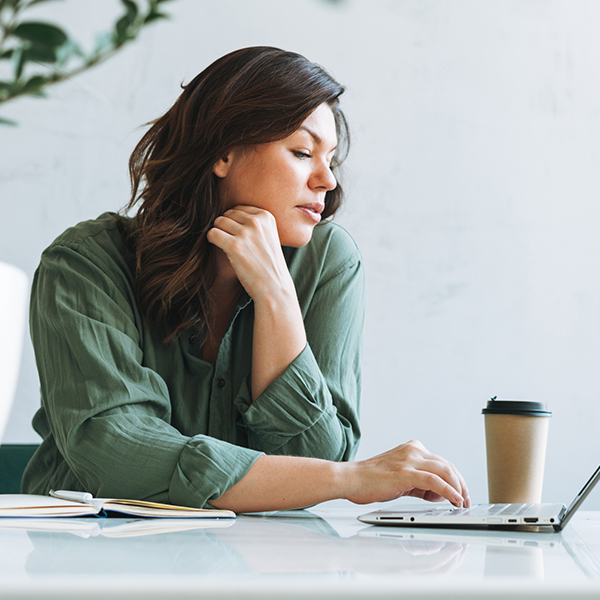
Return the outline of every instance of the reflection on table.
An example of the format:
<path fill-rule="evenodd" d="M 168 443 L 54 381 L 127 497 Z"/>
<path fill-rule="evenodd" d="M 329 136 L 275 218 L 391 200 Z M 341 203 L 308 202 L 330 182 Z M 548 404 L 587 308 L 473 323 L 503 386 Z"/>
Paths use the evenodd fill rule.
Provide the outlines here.
<path fill-rule="evenodd" d="M 376 577 L 425 576 L 481 578 L 523 578 L 533 581 L 568 579 L 575 581 L 600 579 L 600 564 L 596 555 L 582 540 L 574 526 L 561 533 L 432 530 L 412 528 L 366 526 L 356 521 L 356 511 L 320 511 L 318 507 L 312 511 L 297 511 L 256 516 L 241 516 L 235 521 L 146 520 L 124 519 L 90 519 L 0 520 L 0 554 L 22 551 L 23 561 L 15 570 L 15 561 L 0 561 L 0 576 L 43 579 L 69 575 L 182 575 L 198 577 L 256 578 L 277 576 L 350 578 L 360 576 Z M 592 525 L 578 523 L 585 532 Z M 599 519 L 590 523 L 600 525 Z"/>

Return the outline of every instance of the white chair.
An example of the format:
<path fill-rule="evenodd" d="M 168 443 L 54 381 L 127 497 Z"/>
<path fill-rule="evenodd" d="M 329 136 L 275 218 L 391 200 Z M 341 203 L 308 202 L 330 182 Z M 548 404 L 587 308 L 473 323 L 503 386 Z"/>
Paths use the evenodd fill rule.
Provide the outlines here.
<path fill-rule="evenodd" d="M 11 265 L 0 262 L 0 442 L 2 441 L 4 432 L 13 402 L 17 381 L 24 337 L 26 310 L 27 306 L 28 280 L 24 272 Z"/>

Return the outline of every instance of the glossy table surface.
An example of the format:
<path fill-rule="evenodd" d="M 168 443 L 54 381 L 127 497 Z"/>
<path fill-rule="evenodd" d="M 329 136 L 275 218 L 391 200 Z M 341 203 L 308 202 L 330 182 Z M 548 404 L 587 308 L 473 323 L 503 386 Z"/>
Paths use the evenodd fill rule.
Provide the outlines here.
<path fill-rule="evenodd" d="M 90 519 L 48 520 L 0 520 L 0 598 L 285 598 L 596 598 L 600 598 L 600 512 L 580 511 L 562 533 L 433 530 L 367 526 L 355 518 L 371 509 L 336 500 L 307 510 L 238 517 L 234 522 L 171 520 Z"/>

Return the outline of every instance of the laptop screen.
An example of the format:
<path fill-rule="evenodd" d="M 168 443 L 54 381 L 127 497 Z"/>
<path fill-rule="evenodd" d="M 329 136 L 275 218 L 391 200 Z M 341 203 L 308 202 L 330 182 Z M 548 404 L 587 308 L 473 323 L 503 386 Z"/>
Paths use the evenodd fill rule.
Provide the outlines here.
<path fill-rule="evenodd" d="M 566 511 L 561 521 L 560 525 L 561 529 L 565 527 L 568 522 L 592 490 L 600 478 L 600 466 L 599 466 L 580 491 Z"/>

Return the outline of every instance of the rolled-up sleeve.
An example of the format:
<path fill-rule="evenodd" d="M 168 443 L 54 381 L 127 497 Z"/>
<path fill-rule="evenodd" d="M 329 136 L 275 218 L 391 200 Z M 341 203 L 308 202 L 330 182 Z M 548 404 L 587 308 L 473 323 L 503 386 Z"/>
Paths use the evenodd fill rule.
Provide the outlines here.
<path fill-rule="evenodd" d="M 56 447 L 83 489 L 99 496 L 165 500 L 173 503 L 200 507 L 221 495 L 241 479 L 259 456 L 259 452 L 204 435 L 186 436 L 171 425 L 170 388 L 157 372 L 145 366 L 140 340 L 144 331 L 128 286 L 120 284 L 118 272 L 107 273 L 103 268 L 102 256 L 88 257 L 69 247 L 55 246 L 44 254 L 33 284 L 31 308 L 31 328 L 42 391 L 42 403 Z M 39 482 L 45 480 L 42 473 L 28 473 Z"/>
<path fill-rule="evenodd" d="M 315 258 L 319 263 L 315 268 L 314 287 L 301 281 L 310 282 L 310 277 L 297 277 L 299 297 L 303 313 L 308 342 L 303 351 L 288 367 L 253 403 L 247 379 L 234 400 L 248 432 L 249 447 L 271 454 L 284 454 L 315 457 L 338 461 L 352 459 L 356 452 L 360 436 L 359 415 L 362 351 L 365 307 L 365 284 L 361 257 L 354 243 L 344 231 L 338 228 L 337 239 L 329 243 L 327 251 Z M 336 265 L 336 256 L 344 257 Z M 307 261 L 305 257 L 302 262 L 305 269 Z"/>

